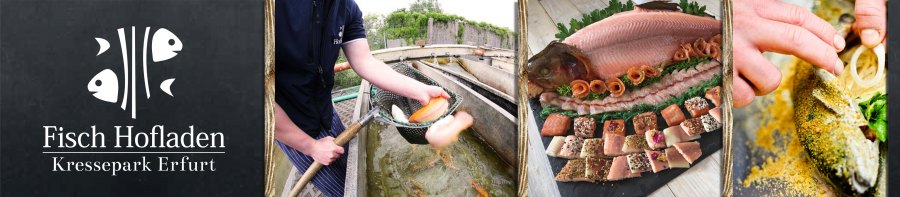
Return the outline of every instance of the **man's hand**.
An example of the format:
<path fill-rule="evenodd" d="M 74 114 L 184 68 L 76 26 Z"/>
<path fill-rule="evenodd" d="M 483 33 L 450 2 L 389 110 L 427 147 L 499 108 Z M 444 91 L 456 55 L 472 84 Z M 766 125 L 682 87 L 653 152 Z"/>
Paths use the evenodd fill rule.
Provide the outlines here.
<path fill-rule="evenodd" d="M 427 85 L 408 77 L 395 72 L 383 62 L 377 59 L 372 56 L 367 42 L 363 40 L 344 44 L 343 49 L 352 68 L 363 78 L 375 85 L 385 90 L 393 92 L 405 97 L 418 100 L 423 105 L 427 104 L 431 98 L 441 96 L 449 99 L 449 95 L 440 87 Z"/>
<path fill-rule="evenodd" d="M 307 154 L 311 157 L 317 162 L 327 166 L 328 165 L 340 157 L 340 155 L 344 153 L 343 147 L 336 145 L 333 137 L 327 137 L 316 140 L 310 148 Z"/>
<path fill-rule="evenodd" d="M 312 157 L 315 161 L 324 165 L 328 165 L 344 153 L 343 147 L 335 145 L 333 137 L 327 137 L 316 140 L 308 135 L 293 123 L 280 105 L 276 103 L 275 106 L 275 138 L 279 141 L 287 145 L 308 156 Z"/>
<path fill-rule="evenodd" d="M 774 0 L 735 0 L 734 5 L 734 66 L 735 70 L 734 75 L 733 90 L 734 106 L 739 107 L 749 105 L 756 95 L 765 95 L 776 89 L 780 84 L 782 76 L 778 68 L 761 55 L 767 51 L 794 55 L 814 65 L 837 74 L 841 73 L 844 67 L 843 62 L 838 58 L 837 52 L 843 50 L 846 44 L 843 38 L 836 34 L 836 30 L 828 23 L 803 8 L 793 5 Z"/>
<path fill-rule="evenodd" d="M 863 44 L 864 45 L 869 48 L 873 48 L 884 41 L 886 29 L 886 0 L 856 0 L 855 8 L 856 20 L 853 25 L 853 29 L 860 37 Z"/>
<path fill-rule="evenodd" d="M 411 90 L 415 96 L 411 97 L 412 98 L 418 100 L 423 106 L 429 103 L 430 99 L 434 97 L 443 97 L 448 99 L 450 98 L 449 94 L 445 92 L 442 88 L 435 86 L 425 85 L 423 88 L 419 89 Z"/>

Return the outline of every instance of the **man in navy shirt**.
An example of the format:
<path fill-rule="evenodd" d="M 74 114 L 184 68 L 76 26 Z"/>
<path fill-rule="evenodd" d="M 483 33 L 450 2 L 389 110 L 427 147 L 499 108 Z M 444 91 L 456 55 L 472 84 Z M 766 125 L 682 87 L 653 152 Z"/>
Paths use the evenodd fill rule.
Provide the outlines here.
<path fill-rule="evenodd" d="M 334 144 L 334 137 L 343 132 L 344 128 L 331 103 L 331 90 L 334 84 L 334 75 L 333 66 L 342 48 L 353 70 L 369 82 L 379 87 L 419 101 L 424 105 L 433 97 L 450 97 L 441 88 L 427 85 L 395 72 L 382 62 L 376 59 L 371 55 L 365 36 L 362 14 L 356 3 L 351 0 L 276 0 L 275 17 L 276 57 L 275 134 L 276 142 L 299 171 L 304 172 L 314 161 L 326 165 L 313 179 L 312 183 L 327 196 L 343 196 L 346 163 L 345 148 Z"/>

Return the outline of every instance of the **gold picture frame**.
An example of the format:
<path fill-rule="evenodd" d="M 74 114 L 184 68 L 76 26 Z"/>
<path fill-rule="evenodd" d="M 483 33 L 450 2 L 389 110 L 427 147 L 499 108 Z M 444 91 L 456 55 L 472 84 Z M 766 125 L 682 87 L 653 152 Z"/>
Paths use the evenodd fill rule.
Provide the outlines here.
<path fill-rule="evenodd" d="M 275 181 L 274 171 L 275 165 L 273 157 L 276 152 L 276 148 L 274 142 L 274 121 L 275 71 L 274 65 L 275 57 L 275 43 L 274 20 L 275 5 L 274 0 L 264 0 L 264 15 L 264 28 L 265 34 L 264 45 L 265 49 L 264 54 L 265 80 L 264 95 L 265 106 L 264 113 L 265 120 L 264 143 L 264 175 L 265 179 L 264 188 L 264 196 L 275 196 L 277 195 L 272 186 Z"/>
<path fill-rule="evenodd" d="M 518 153 L 519 165 L 518 178 L 519 182 L 518 193 L 519 196 L 528 196 L 528 180 L 527 167 L 528 154 L 527 141 L 528 137 L 527 126 L 527 121 L 530 114 L 527 109 L 527 105 L 528 99 L 526 94 L 527 90 L 527 77 L 525 72 L 525 68 L 527 64 L 528 50 L 528 27 L 527 0 L 518 1 L 516 25 L 517 37 L 516 52 L 517 56 L 516 61 L 517 90 L 516 99 L 519 103 L 518 114 Z M 721 98 L 723 107 L 722 112 L 725 120 L 723 128 L 722 181 L 722 196 L 732 196 L 732 159 L 731 154 L 732 144 L 731 137 L 733 132 L 732 97 L 733 68 L 732 61 L 732 4 L 731 0 L 721 0 L 721 6 L 723 45 L 722 51 L 723 75 L 723 93 Z"/>

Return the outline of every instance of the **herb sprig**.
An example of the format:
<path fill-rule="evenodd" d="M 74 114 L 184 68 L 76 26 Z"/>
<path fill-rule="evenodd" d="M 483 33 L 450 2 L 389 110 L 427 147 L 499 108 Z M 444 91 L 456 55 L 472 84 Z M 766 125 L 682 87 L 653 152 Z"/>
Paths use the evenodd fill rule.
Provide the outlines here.
<path fill-rule="evenodd" d="M 649 111 L 659 111 L 673 104 L 681 104 L 686 100 L 695 97 L 704 95 L 706 91 L 722 84 L 722 75 L 715 75 L 710 79 L 703 81 L 696 86 L 691 87 L 679 95 L 659 105 L 652 105 L 644 104 L 636 105 L 627 110 L 597 114 L 586 115 L 592 117 L 597 121 L 601 123 L 606 120 L 618 119 L 622 119 L 627 121 L 637 114 Z M 582 116 L 573 110 L 563 110 L 557 107 L 544 107 L 541 112 L 541 118 L 546 119 L 551 113 L 558 113 L 570 117 L 575 117 Z"/>
<path fill-rule="evenodd" d="M 609 6 L 603 9 L 596 9 L 591 12 L 587 14 L 583 14 L 581 20 L 571 19 L 568 28 L 562 23 L 557 23 L 557 27 L 559 31 L 555 36 L 558 40 L 563 40 L 577 31 L 593 23 L 604 19 L 614 14 L 623 12 L 633 10 L 634 6 L 633 2 L 630 0 L 623 4 L 618 0 L 609 0 Z"/>
<path fill-rule="evenodd" d="M 877 137 L 879 141 L 885 142 L 887 138 L 887 94 L 882 94 L 881 92 L 877 92 L 877 93 L 867 100 L 862 102 L 858 104 L 865 118 L 867 119 L 869 128 L 875 131 Z"/>
<path fill-rule="evenodd" d="M 706 12 L 705 12 L 707 7 L 704 5 L 705 6 L 701 6 L 696 2 L 689 2 L 686 0 L 680 0 L 679 7 L 681 8 L 682 12 L 688 14 L 698 16 L 707 16 Z"/>

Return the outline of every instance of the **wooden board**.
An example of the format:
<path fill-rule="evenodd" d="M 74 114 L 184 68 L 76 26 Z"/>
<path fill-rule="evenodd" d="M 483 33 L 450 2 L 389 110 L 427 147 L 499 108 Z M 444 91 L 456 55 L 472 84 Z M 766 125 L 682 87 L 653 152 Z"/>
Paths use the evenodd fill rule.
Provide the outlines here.
<path fill-rule="evenodd" d="M 589 13 L 596 9 L 602 9 L 608 7 L 608 1 L 588 0 L 569 0 L 571 1 L 573 5 L 575 5 L 582 14 Z"/>
<path fill-rule="evenodd" d="M 554 36 L 558 31 L 553 21 L 537 0 L 530 0 L 528 3 L 528 47 L 532 56 L 542 50 L 545 46 L 553 40 L 555 40 Z"/>
<path fill-rule="evenodd" d="M 720 181 L 716 181 L 715 184 L 698 184 L 721 178 L 720 164 L 714 159 L 706 159 L 719 152 L 722 147 L 722 131 L 720 129 L 712 132 L 703 133 L 699 141 L 703 154 L 689 169 L 669 169 L 656 173 L 648 172 L 642 173 L 642 177 L 610 182 L 591 183 L 587 182 L 557 182 L 561 196 L 608 196 L 615 195 L 638 196 L 648 196 L 653 192 L 668 187 L 673 196 L 695 196 L 699 193 L 708 195 L 712 191 L 721 191 Z M 542 128 L 544 120 L 540 118 L 541 105 L 536 99 L 530 99 L 529 106 L 533 109 L 532 114 L 536 119 L 537 128 Z M 554 176 L 558 173 L 568 160 L 560 158 L 542 156 L 548 158 Z M 631 120 L 626 120 L 626 135 L 634 134 Z M 553 137 L 541 137 L 537 136 L 542 139 L 544 151 Z M 657 125 L 666 125 L 665 121 L 659 117 Z M 679 177 L 688 172 L 692 172 L 691 176 Z M 595 136 L 601 135 L 602 131 L 595 131 Z M 569 135 L 574 132 L 570 128 Z M 720 158 L 720 154 L 713 157 Z M 677 190 L 680 195 L 675 195 Z M 664 195 L 664 192 L 657 195 Z M 679 184 L 675 184 L 676 180 Z M 678 189 L 670 189 L 674 187 Z"/>

